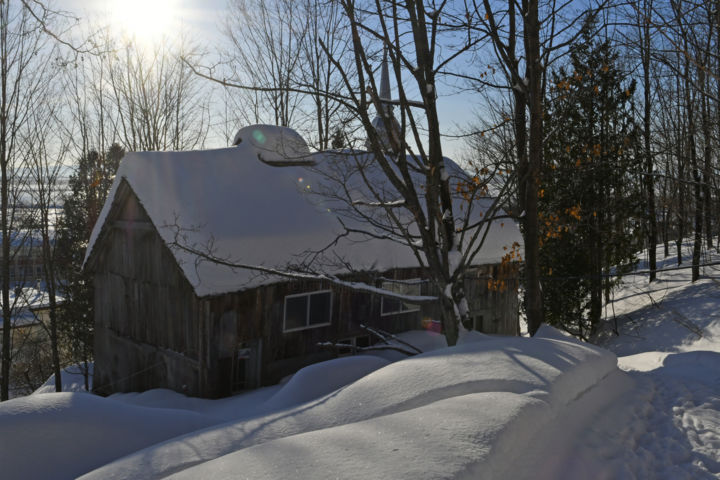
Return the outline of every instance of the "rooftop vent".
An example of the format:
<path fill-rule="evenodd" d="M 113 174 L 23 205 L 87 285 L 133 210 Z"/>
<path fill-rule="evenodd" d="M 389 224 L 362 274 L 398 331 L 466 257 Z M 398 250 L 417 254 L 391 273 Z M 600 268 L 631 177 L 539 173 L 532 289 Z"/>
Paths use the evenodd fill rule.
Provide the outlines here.
<path fill-rule="evenodd" d="M 316 162 L 311 158 L 311 154 L 307 144 L 300 134 L 291 128 L 272 125 L 252 125 L 239 130 L 233 139 L 233 145 L 248 145 L 256 152 L 258 159 L 269 165 L 276 166 L 313 166 Z"/>

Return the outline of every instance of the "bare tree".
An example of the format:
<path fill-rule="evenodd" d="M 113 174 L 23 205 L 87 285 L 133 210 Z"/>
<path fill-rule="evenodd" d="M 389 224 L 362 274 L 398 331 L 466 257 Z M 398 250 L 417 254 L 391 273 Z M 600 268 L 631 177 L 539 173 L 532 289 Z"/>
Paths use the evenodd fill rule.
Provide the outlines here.
<path fill-rule="evenodd" d="M 334 62 L 345 80 L 348 107 L 356 114 L 367 136 L 366 146 L 372 155 L 363 162 L 355 157 L 350 172 L 362 177 L 368 202 L 354 202 L 351 195 L 343 195 L 347 204 L 346 215 L 361 219 L 365 236 L 380 235 L 402 242 L 411 249 L 439 294 L 443 327 L 449 344 L 456 344 L 459 330 L 469 314 L 464 289 L 464 275 L 480 249 L 498 206 L 498 198 L 488 206 L 485 218 L 478 224 L 471 224 L 472 202 L 485 191 L 483 185 L 473 184 L 467 193 L 471 205 L 462 211 L 454 196 L 451 181 L 462 187 L 462 174 L 447 170 L 443 156 L 443 137 L 438 112 L 437 86 L 453 62 L 471 49 L 475 42 L 472 38 L 440 48 L 442 37 L 439 33 L 446 29 L 460 30 L 466 28 L 467 10 L 446 4 L 428 5 L 423 2 L 379 2 L 369 6 L 348 0 L 341 3 L 350 25 L 355 63 L 353 70 L 344 69 L 338 62 Z M 376 84 L 373 72 L 373 54 L 378 44 L 387 51 L 399 99 L 390 101 L 383 94 L 383 86 Z M 374 170 L 381 172 L 383 181 L 379 186 L 367 172 Z M 402 80 L 404 71 L 411 74 L 412 90 Z M 390 105 L 398 106 L 400 119 L 395 122 Z M 380 120 L 373 122 L 369 115 L 372 104 Z M 346 174 L 340 168 L 335 171 L 341 180 Z M 359 92 L 357 86 L 366 86 Z"/>
<path fill-rule="evenodd" d="M 541 165 L 544 137 L 543 120 L 546 70 L 555 55 L 565 49 L 576 38 L 579 28 L 575 28 L 582 15 L 563 20 L 563 11 L 569 4 L 550 1 L 541 4 L 540 0 L 502 1 L 483 0 L 473 2 L 472 28 L 481 36 L 489 36 L 494 54 L 505 77 L 505 87 L 513 93 L 513 122 L 517 154 L 517 194 L 524 241 L 525 257 L 525 303 L 529 332 L 534 335 L 543 320 L 542 297 L 540 282 L 538 201 L 539 170 Z M 476 76 L 475 81 L 485 82 Z"/>
<path fill-rule="evenodd" d="M 292 88 L 295 84 L 296 71 L 306 70 L 303 42 L 310 27 L 310 20 L 303 11 L 304 3 L 290 0 L 231 0 L 228 7 L 229 13 L 223 32 L 230 42 L 231 48 L 223 54 L 223 76 L 228 80 L 249 85 L 267 85 L 275 88 L 263 90 L 235 90 L 237 108 L 233 111 L 245 124 L 267 123 L 280 126 L 293 125 L 303 97 Z"/>
<path fill-rule="evenodd" d="M 222 62 L 218 65 L 204 68 L 208 76 L 224 84 L 226 120 L 234 126 L 261 123 L 292 127 L 301 132 L 319 149 L 328 149 L 334 135 L 339 142 L 338 131 L 353 130 L 353 117 L 341 101 L 336 98 L 344 87 L 340 72 L 331 59 L 346 68 L 353 58 L 349 54 L 350 35 L 340 3 L 317 0 L 232 0 L 229 5 L 230 14 L 225 24 L 225 34 L 231 47 L 221 54 Z M 231 88 L 229 84 L 265 88 Z"/>
<path fill-rule="evenodd" d="M 706 230 L 706 243 L 712 244 L 711 227 L 712 223 L 711 178 L 712 159 L 709 102 L 715 95 L 709 88 L 708 75 L 715 75 L 709 68 L 715 57 L 712 44 L 715 34 L 716 12 L 701 3 L 691 1 L 671 0 L 663 11 L 655 9 L 655 16 L 659 18 L 666 45 L 663 60 L 665 67 L 676 76 L 674 98 L 681 129 L 677 135 L 676 150 L 679 198 L 678 203 L 678 231 L 677 236 L 678 264 L 682 261 L 681 247 L 686 225 L 684 198 L 686 187 L 692 187 L 694 221 L 692 226 L 693 234 L 692 275 L 693 281 L 699 279 L 704 227 Z M 684 180 L 686 167 L 690 168 L 691 180 Z M 702 160 L 698 152 L 699 145 L 703 147 Z"/>
<path fill-rule="evenodd" d="M 41 252 L 42 285 L 47 294 L 48 323 L 40 322 L 41 326 L 47 331 L 50 342 L 51 355 L 56 392 L 62 391 L 60 343 L 58 323 L 61 283 L 60 274 L 56 260 L 56 242 L 55 233 L 59 225 L 60 215 L 59 208 L 63 193 L 61 179 L 67 147 L 60 135 L 47 135 L 58 130 L 55 126 L 61 123 L 59 114 L 62 106 L 52 100 L 53 96 L 58 97 L 57 92 L 48 90 L 41 105 L 30 113 L 28 132 L 23 139 L 24 163 L 27 169 L 29 182 L 32 187 L 29 196 L 32 202 L 33 216 L 33 233 L 39 235 Z"/>
<path fill-rule="evenodd" d="M 630 48 L 636 50 L 639 58 L 642 76 L 643 110 L 642 118 L 645 165 L 645 173 L 644 182 L 647 207 L 647 236 L 649 268 L 650 272 L 649 282 L 655 281 L 657 264 L 656 253 L 656 247 L 658 239 L 654 168 L 655 164 L 651 132 L 653 108 L 653 91 L 651 82 L 653 73 L 653 39 L 654 31 L 653 22 L 654 0 L 641 0 L 643 1 L 630 4 L 629 20 L 634 26 L 635 32 L 630 31 L 628 35 L 633 35 L 633 39 L 627 38 Z"/>
<path fill-rule="evenodd" d="M 112 129 L 122 146 L 131 151 L 154 150 L 179 150 L 203 147 L 209 127 L 209 94 L 200 88 L 199 80 L 181 59 L 190 54 L 182 47 L 172 47 L 166 43 L 157 44 L 150 52 L 129 41 L 122 48 L 103 57 L 107 62 L 107 81 L 110 89 L 103 89 L 102 93 L 112 105 L 111 118 L 113 122 Z"/>
<path fill-rule="evenodd" d="M 112 89 L 109 83 L 112 65 L 110 64 L 112 39 L 106 32 L 95 33 L 93 42 L 102 49 L 96 53 L 83 53 L 71 52 L 63 62 L 64 70 L 62 78 L 65 106 L 65 121 L 59 124 L 60 136 L 67 141 L 75 156 L 81 158 L 94 149 L 105 151 L 117 138 L 117 133 L 114 128 L 115 122 L 113 112 Z"/>
<path fill-rule="evenodd" d="M 464 290 L 465 275 L 479 253 L 491 225 L 499 214 L 500 199 L 481 199 L 487 192 L 487 186 L 480 177 L 472 178 L 458 169 L 448 169 L 443 155 L 443 134 L 438 113 L 438 85 L 476 44 L 478 39 L 470 38 L 457 42 L 448 40 L 457 32 L 467 32 L 468 11 L 464 6 L 449 3 L 405 2 L 340 0 L 341 23 L 347 25 L 352 63 L 348 62 L 344 50 L 334 52 L 322 37 L 316 40 L 324 56 L 323 62 L 333 67 L 342 85 L 326 90 L 323 85 L 299 83 L 288 87 L 273 81 L 251 84 L 217 79 L 209 72 L 202 74 L 225 85 L 258 94 L 293 93 L 332 100 L 350 113 L 365 138 L 366 152 L 349 151 L 336 153 L 315 172 L 323 177 L 324 187 L 319 193 L 332 201 L 346 234 L 401 243 L 411 251 L 438 295 L 444 332 L 450 345 L 456 344 L 462 324 L 470 316 Z M 314 273 L 329 281 L 342 281 L 329 275 L 310 270 L 322 265 L 307 263 L 293 266 L 293 272 L 266 269 L 256 266 L 225 262 L 235 266 L 292 277 Z M 376 80 L 376 69 L 381 59 L 381 51 L 386 53 L 390 67 L 388 74 L 397 86 L 397 99 L 389 99 L 389 80 L 381 85 Z M 180 238 L 175 247 L 189 249 L 208 260 L 221 260 L 182 243 Z M 476 212 L 481 206 L 485 208 L 482 220 Z M 318 261 L 321 251 L 308 257 Z M 394 119 L 393 108 L 398 110 L 399 119 Z M 506 192 L 502 189 L 497 192 L 500 198 Z M 409 77 L 409 86 L 403 79 Z"/>
<path fill-rule="evenodd" d="M 351 133 L 344 131 L 352 128 L 353 116 L 343 105 L 343 103 L 334 99 L 332 95 L 337 95 L 343 88 L 342 76 L 333 63 L 333 59 L 339 62 L 345 59 L 344 68 L 348 68 L 350 58 L 346 55 L 349 51 L 350 41 L 346 23 L 342 14 L 341 6 L 336 2 L 327 3 L 316 0 L 304 0 L 303 11 L 308 23 L 308 30 L 301 41 L 304 67 L 297 70 L 299 74 L 295 81 L 302 87 L 307 87 L 311 90 L 310 103 L 313 108 L 307 109 L 303 106 L 303 111 L 309 110 L 307 128 L 300 128 L 310 134 L 311 143 L 321 150 L 329 149 L 334 135 L 337 143 L 342 139 L 338 136 L 348 137 Z M 341 143 L 349 143 L 345 137 Z"/>
<path fill-rule="evenodd" d="M 11 338 L 13 310 L 10 297 L 11 281 L 10 273 L 12 258 L 14 254 L 14 235 L 17 231 L 15 205 L 19 197 L 18 190 L 23 183 L 25 170 L 21 164 L 23 159 L 21 139 L 24 132 L 33 127 L 30 122 L 30 112 L 37 108 L 52 78 L 48 69 L 56 68 L 50 47 L 51 38 L 44 33 L 52 21 L 52 11 L 42 10 L 41 16 L 36 12 L 29 11 L 23 3 L 8 2 L 0 3 L 0 224 L 2 247 L 2 259 L 0 263 L 0 272 L 3 324 L 2 361 L 0 388 L 0 400 L 8 400 L 12 345 Z"/>

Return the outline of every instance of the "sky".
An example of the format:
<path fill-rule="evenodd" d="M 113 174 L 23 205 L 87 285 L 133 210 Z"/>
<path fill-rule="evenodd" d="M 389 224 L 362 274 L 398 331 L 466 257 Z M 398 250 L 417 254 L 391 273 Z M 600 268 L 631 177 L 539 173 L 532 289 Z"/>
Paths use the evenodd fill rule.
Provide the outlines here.
<path fill-rule="evenodd" d="M 58 8 L 78 15 L 82 21 L 101 21 L 110 17 L 117 26 L 142 38 L 150 39 L 155 35 L 163 33 L 170 35 L 180 28 L 188 29 L 193 37 L 208 43 L 219 38 L 218 26 L 227 7 L 228 0 L 56 0 L 55 4 Z"/>
<path fill-rule="evenodd" d="M 212 52 L 224 41 L 221 26 L 229 7 L 229 0 L 57 0 L 52 4 L 58 9 L 69 12 L 79 17 L 81 22 L 98 22 L 105 25 L 109 21 L 119 29 L 149 44 L 163 35 L 172 36 L 181 30 L 196 45 L 203 51 Z M 440 89 L 439 112 L 444 133 L 456 135 L 462 127 L 473 121 L 479 106 L 480 100 L 475 101 L 469 95 L 455 95 L 445 96 Z M 460 162 L 464 149 L 464 140 L 449 138 L 444 140 L 444 154 Z M 227 146 L 219 134 L 208 139 L 207 147 L 212 148 Z M 413 80 L 408 73 L 404 82 L 406 85 Z M 247 125 L 237 125 L 238 129 Z M 391 90 L 396 91 L 393 84 Z"/>

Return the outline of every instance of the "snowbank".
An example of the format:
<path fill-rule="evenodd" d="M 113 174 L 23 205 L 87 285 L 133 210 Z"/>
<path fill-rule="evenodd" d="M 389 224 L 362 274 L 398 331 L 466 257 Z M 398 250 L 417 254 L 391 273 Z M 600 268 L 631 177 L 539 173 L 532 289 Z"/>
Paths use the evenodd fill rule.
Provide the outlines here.
<path fill-rule="evenodd" d="M 223 421 L 235 420 L 252 416 L 258 411 L 260 407 L 280 389 L 280 385 L 276 385 L 251 391 L 239 396 L 213 400 L 190 397 L 168 389 L 154 389 L 143 392 L 121 393 L 114 394 L 108 398 L 116 401 L 131 405 L 150 408 L 187 410 Z"/>
<path fill-rule="evenodd" d="M 644 275 L 626 277 L 623 285 L 614 294 L 613 306 L 607 308 L 617 316 L 610 319 L 597 340 L 620 356 L 617 363 L 637 386 L 617 400 L 612 407 L 596 413 L 597 421 L 581 435 L 574 436 L 574 444 L 566 454 L 576 462 L 565 466 L 565 478 L 583 478 L 583 471 L 594 472 L 601 478 L 720 479 L 720 326 L 718 289 L 720 269 L 715 263 L 720 256 L 710 249 L 705 250 L 700 280 L 692 281 L 691 269 L 673 269 L 678 265 L 674 243 L 670 250 L 671 256 L 665 257 L 662 244 L 657 249 L 658 269 L 657 280 L 650 283 Z M 683 244 L 685 259 L 691 255 L 692 243 Z M 638 270 L 647 270 L 647 264 L 640 263 Z"/>
<path fill-rule="evenodd" d="M 484 463 L 499 451 L 506 455 L 510 452 L 517 453 L 512 442 L 518 435 L 509 434 L 513 427 L 532 431 L 534 426 L 542 423 L 534 419 L 544 414 L 547 406 L 541 401 L 528 396 L 499 392 L 490 392 L 451 397 L 419 408 L 384 417 L 373 418 L 362 422 L 291 436 L 248 448 L 186 470 L 170 477 L 174 479 L 291 479 L 363 479 L 390 478 L 395 479 L 494 478 L 492 472 L 484 467 L 480 478 L 477 471 L 467 476 L 470 466 Z"/>
<path fill-rule="evenodd" d="M 187 410 L 225 421 L 243 419 L 280 410 L 301 404 L 332 392 L 355 381 L 371 372 L 387 365 L 388 361 L 381 358 L 369 356 L 354 356 L 335 359 L 311 365 L 300 370 L 285 383 L 250 391 L 237 396 L 212 400 L 189 397 L 167 389 L 155 389 L 139 393 L 120 393 L 110 396 L 113 400 L 133 405 L 154 408 L 169 408 Z"/>
<path fill-rule="evenodd" d="M 79 364 L 63 368 L 61 373 L 62 389 L 63 392 L 86 392 L 84 371 L 85 369 L 83 365 Z M 51 393 L 55 393 L 55 376 L 53 373 L 45 383 L 32 393 L 33 395 L 38 394 Z M 88 382 L 89 390 L 92 390 L 92 384 L 94 365 L 91 361 L 87 367 L 89 377 Z"/>
<path fill-rule="evenodd" d="M 378 478 L 418 479 L 461 478 L 535 478 L 536 465 L 542 465 L 543 478 L 554 478 L 565 455 L 546 455 L 557 444 L 569 445 L 574 434 L 586 428 L 591 418 L 628 390 L 629 376 L 618 371 L 614 354 L 569 338 L 545 326 L 532 338 L 467 335 L 461 345 L 440 349 L 441 337 L 424 331 L 407 334 L 430 351 L 392 364 L 376 356 L 354 356 L 317 364 L 300 371 L 285 384 L 222 400 L 192 399 L 167 390 L 117 395 L 107 399 L 84 393 L 38 394 L 0 404 L 0 438 L 14 439 L 0 451 L 3 478 L 74 478 L 80 475 L 85 479 L 190 478 Z M 687 409 L 687 418 L 699 418 L 700 413 Z M 701 360 L 709 365 L 716 359 L 706 355 Z M 715 418 L 701 412 L 709 422 Z"/>
<path fill-rule="evenodd" d="M 462 472 L 504 465 L 519 454 L 518 444 L 533 437 L 562 414 L 568 405 L 580 398 L 616 370 L 616 357 L 610 352 L 555 335 L 550 329 L 537 338 L 493 337 L 423 354 L 381 368 L 342 389 L 294 408 L 244 421 L 226 423 L 176 438 L 135 453 L 100 468 L 82 478 L 89 479 L 161 478 L 194 466 L 183 478 L 220 478 L 241 472 L 249 478 L 290 478 L 296 469 L 304 477 L 321 478 L 352 477 L 346 466 L 368 478 L 389 476 L 395 478 L 450 478 Z M 603 398 L 606 402 L 613 397 L 609 390 Z"/>
<path fill-rule="evenodd" d="M 3 446 L 0 450 L 0 472 L 3 479 L 53 479 L 57 480 L 74 478 L 119 457 L 164 440 L 217 423 L 213 419 L 194 413 L 168 409 L 148 409 L 126 405 L 86 393 L 54 393 L 24 397 L 0 403 L 0 436 Z"/>
<path fill-rule="evenodd" d="M 430 330 L 412 330 L 395 335 L 397 340 L 391 340 L 387 343 L 391 346 L 395 346 L 403 350 L 411 350 L 403 342 L 407 343 L 417 348 L 422 352 L 427 352 L 443 348 L 447 348 L 447 342 L 444 335 Z M 407 359 L 408 355 L 399 351 L 391 349 L 366 350 L 362 355 L 369 355 L 385 359 L 390 362 L 394 362 Z M 382 348 L 382 343 L 377 345 Z"/>
<path fill-rule="evenodd" d="M 326 395 L 364 376 L 389 364 L 387 360 L 378 357 L 368 356 L 352 356 L 335 359 L 311 365 L 300 370 L 274 395 L 263 406 L 263 410 L 268 411 L 279 410 L 297 405 Z"/>

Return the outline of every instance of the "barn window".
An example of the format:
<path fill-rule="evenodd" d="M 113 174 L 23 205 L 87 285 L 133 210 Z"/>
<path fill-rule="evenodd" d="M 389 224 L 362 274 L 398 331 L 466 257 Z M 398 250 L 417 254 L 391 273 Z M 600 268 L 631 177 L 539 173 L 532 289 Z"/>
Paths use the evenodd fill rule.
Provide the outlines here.
<path fill-rule="evenodd" d="M 331 319 L 332 292 L 328 290 L 307 293 L 290 295 L 285 297 L 284 310 L 284 324 L 283 328 L 284 332 L 293 331 L 324 326 L 331 325 Z"/>
<path fill-rule="evenodd" d="M 404 281 L 384 280 L 382 286 L 383 289 L 399 294 L 411 296 L 417 296 L 421 295 L 421 285 L 422 281 L 419 279 L 413 279 Z M 396 298 L 382 296 L 381 299 L 381 316 L 410 312 L 420 311 L 419 305 L 406 302 Z"/>

